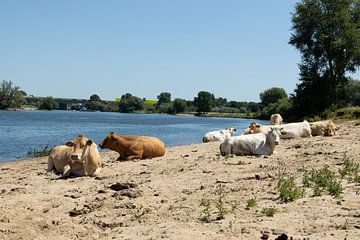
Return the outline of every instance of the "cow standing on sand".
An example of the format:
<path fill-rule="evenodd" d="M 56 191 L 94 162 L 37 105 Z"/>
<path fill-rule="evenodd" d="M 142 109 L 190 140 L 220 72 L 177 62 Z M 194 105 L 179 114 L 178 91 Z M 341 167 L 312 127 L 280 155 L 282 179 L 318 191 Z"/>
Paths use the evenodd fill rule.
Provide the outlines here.
<path fill-rule="evenodd" d="M 220 152 L 223 156 L 227 154 L 244 155 L 269 155 L 274 154 L 275 146 L 279 144 L 280 140 L 281 133 L 281 129 L 277 127 L 271 127 L 270 131 L 266 133 L 259 133 L 247 135 L 243 135 L 231 137 L 227 137 L 224 141 L 220 146 Z"/>
<path fill-rule="evenodd" d="M 223 130 L 213 131 L 206 133 L 203 137 L 203 142 L 224 141 L 226 137 L 230 137 L 233 136 L 236 129 L 235 127 L 231 127 Z"/>
<path fill-rule="evenodd" d="M 102 148 L 110 149 L 119 153 L 119 160 L 125 160 L 142 159 L 156 157 L 162 157 L 165 153 L 165 144 L 159 139 L 154 137 L 140 136 L 119 135 L 112 132 L 107 135 L 99 146 Z"/>
<path fill-rule="evenodd" d="M 278 125 L 282 124 L 283 120 L 282 116 L 279 114 L 272 114 L 270 118 L 270 125 Z"/>

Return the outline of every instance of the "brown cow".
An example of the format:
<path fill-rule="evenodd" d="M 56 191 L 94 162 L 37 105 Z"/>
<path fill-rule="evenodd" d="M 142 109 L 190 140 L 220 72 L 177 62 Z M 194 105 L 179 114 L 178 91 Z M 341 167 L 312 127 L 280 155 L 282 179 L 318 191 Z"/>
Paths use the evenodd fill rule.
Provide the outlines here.
<path fill-rule="evenodd" d="M 261 133 L 265 133 L 269 132 L 270 128 L 270 126 L 265 126 L 255 123 L 257 122 L 253 122 L 251 123 L 250 123 L 249 127 L 246 129 L 245 130 L 242 134 L 250 134 Z"/>
<path fill-rule="evenodd" d="M 319 136 L 317 135 L 326 136 L 333 136 L 337 134 L 337 130 L 339 130 L 339 127 L 336 127 L 336 126 L 332 120 L 326 120 L 322 121 L 319 121 L 310 123 L 311 131 L 312 136 Z"/>
<path fill-rule="evenodd" d="M 124 160 L 141 159 L 164 156 L 165 152 L 165 145 L 160 139 L 152 137 L 143 136 L 139 136 L 119 135 L 112 132 L 98 145 L 102 148 L 112 149 L 120 154 L 119 160 Z"/>
<path fill-rule="evenodd" d="M 74 152 L 72 147 L 67 146 L 70 142 L 67 142 L 66 145 L 62 145 L 54 147 L 51 151 L 48 157 L 48 166 L 47 171 L 49 172 L 53 170 L 58 173 L 59 173 L 63 174 L 69 167 L 69 159 L 70 161 L 72 153 Z M 72 142 L 76 142 L 79 147 L 83 149 L 86 144 L 87 138 L 82 135 L 79 135 L 75 140 L 71 141 Z"/>

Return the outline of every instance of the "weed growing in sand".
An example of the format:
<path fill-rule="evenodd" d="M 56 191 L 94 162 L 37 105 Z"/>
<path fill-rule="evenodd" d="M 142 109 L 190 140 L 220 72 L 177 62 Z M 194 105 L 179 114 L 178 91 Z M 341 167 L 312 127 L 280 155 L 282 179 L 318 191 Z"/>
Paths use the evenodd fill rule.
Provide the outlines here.
<path fill-rule="evenodd" d="M 252 197 L 254 198 L 250 198 L 246 201 L 247 203 L 246 209 L 249 210 L 251 208 L 253 208 L 257 206 L 257 202 L 256 198 Z"/>
<path fill-rule="evenodd" d="M 348 180 L 350 181 L 354 181 L 358 180 L 359 176 L 360 164 L 355 162 L 355 161 L 346 156 L 346 154 L 344 154 L 343 160 L 342 164 L 343 166 L 339 171 L 340 176 L 343 178 L 346 176 L 348 176 Z"/>
<path fill-rule="evenodd" d="M 240 207 L 240 203 L 235 200 L 235 202 L 234 200 L 231 204 L 231 210 L 234 211 Z"/>
<path fill-rule="evenodd" d="M 210 223 L 211 213 L 211 203 L 210 199 L 203 198 L 201 201 L 200 206 L 205 208 L 201 211 L 202 215 L 200 218 L 200 220 L 208 223 L 209 221 Z"/>
<path fill-rule="evenodd" d="M 324 167 L 323 169 L 319 170 L 311 170 L 310 172 L 306 172 L 304 173 L 303 182 L 305 187 L 312 187 L 314 190 L 314 196 L 321 196 L 325 191 L 330 195 L 337 197 L 339 197 L 342 192 L 342 187 L 340 181 L 338 181 L 335 177 L 335 173 L 328 169 L 328 167 Z"/>
<path fill-rule="evenodd" d="M 27 151 L 27 155 L 30 157 L 41 157 L 48 156 L 50 153 L 52 149 L 53 148 L 48 148 L 48 145 L 47 145 L 42 149 L 30 149 Z"/>
<path fill-rule="evenodd" d="M 286 173 L 287 172 L 286 167 L 284 162 L 280 162 L 279 165 L 276 170 L 276 178 L 279 179 L 283 179 L 285 177 Z"/>
<path fill-rule="evenodd" d="M 278 189 L 280 193 L 280 199 L 285 202 L 292 202 L 304 196 L 304 189 L 301 188 L 296 185 L 294 181 L 294 178 L 289 178 L 287 179 L 283 178 L 279 180 L 278 185 Z"/>
<path fill-rule="evenodd" d="M 225 206 L 224 197 L 225 199 L 225 189 L 223 185 L 218 185 L 215 191 L 215 193 L 218 197 L 215 203 L 215 206 L 218 211 L 217 210 L 218 217 L 217 215 L 217 220 L 225 219 L 224 218 L 224 217 L 229 211 Z"/>
<path fill-rule="evenodd" d="M 146 213 L 144 211 L 144 206 L 141 204 L 137 205 L 135 205 L 133 209 L 134 209 L 134 214 L 135 218 L 139 218 Z"/>
<path fill-rule="evenodd" d="M 233 154 L 227 154 L 224 156 L 225 160 L 229 160 L 227 159 L 232 158 L 236 156 Z"/>
<path fill-rule="evenodd" d="M 270 207 L 268 208 L 263 208 L 261 212 L 263 214 L 268 217 L 273 217 L 277 211 L 278 210 L 274 207 Z"/>

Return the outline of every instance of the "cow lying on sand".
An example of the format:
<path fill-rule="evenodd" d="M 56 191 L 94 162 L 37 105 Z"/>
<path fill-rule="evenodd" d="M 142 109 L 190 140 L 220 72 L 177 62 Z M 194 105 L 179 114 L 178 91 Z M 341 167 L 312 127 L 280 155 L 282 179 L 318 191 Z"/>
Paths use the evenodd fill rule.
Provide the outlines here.
<path fill-rule="evenodd" d="M 319 135 L 324 136 L 333 136 L 337 134 L 337 130 L 339 130 L 339 127 L 336 127 L 336 126 L 332 120 L 326 120 L 322 121 L 314 122 L 310 123 L 311 131 L 312 136 L 317 136 Z"/>
<path fill-rule="evenodd" d="M 255 123 L 257 122 L 254 122 L 250 123 L 249 127 L 246 129 L 244 131 L 241 135 L 245 134 L 245 135 L 249 134 L 262 133 L 266 133 L 270 130 L 270 126 L 266 126 Z"/>
<path fill-rule="evenodd" d="M 83 147 L 77 142 L 67 142 L 67 146 L 72 148 L 73 152 L 68 162 L 70 166 L 70 170 L 64 173 L 65 176 L 69 176 L 71 174 L 77 176 L 95 176 L 100 174 L 101 170 L 102 163 L 100 155 L 97 146 L 92 140 L 88 139 Z"/>
<path fill-rule="evenodd" d="M 269 155 L 274 154 L 275 146 L 279 144 L 280 140 L 281 133 L 281 129 L 277 127 L 271 127 L 269 132 L 265 133 L 259 133 L 247 135 L 243 135 L 231 137 L 227 137 L 224 141 L 220 146 L 220 152 L 223 156 L 227 154 L 244 155 Z"/>
<path fill-rule="evenodd" d="M 273 125 L 278 125 L 282 124 L 283 120 L 282 116 L 279 114 L 272 114 L 270 118 L 270 124 Z"/>
<path fill-rule="evenodd" d="M 53 170 L 58 173 L 63 174 L 67 176 L 73 173 L 75 175 L 80 176 L 89 175 L 93 175 L 99 173 L 101 165 L 101 159 L 95 143 L 94 143 L 83 135 L 78 135 L 73 141 L 69 141 L 64 145 L 57 146 L 53 148 L 49 155 L 48 160 L 48 167 L 47 171 L 49 172 Z"/>
<path fill-rule="evenodd" d="M 228 128 L 223 130 L 213 131 L 206 133 L 203 137 L 203 142 L 224 141 L 223 140 L 227 137 L 233 136 L 235 131 L 236 131 L 236 128 L 232 127 Z"/>
<path fill-rule="evenodd" d="M 119 153 L 119 160 L 124 160 L 141 159 L 164 156 L 165 152 L 165 144 L 159 139 L 154 137 L 140 136 L 119 135 L 112 132 L 102 141 L 102 143 L 98 145 L 102 148 L 110 149 Z"/>
<path fill-rule="evenodd" d="M 311 137 L 311 131 L 310 124 L 306 120 L 302 122 L 289 123 L 280 125 L 280 126 L 283 130 L 282 131 L 283 134 L 281 136 L 282 139 L 299 138 L 300 137 Z"/>

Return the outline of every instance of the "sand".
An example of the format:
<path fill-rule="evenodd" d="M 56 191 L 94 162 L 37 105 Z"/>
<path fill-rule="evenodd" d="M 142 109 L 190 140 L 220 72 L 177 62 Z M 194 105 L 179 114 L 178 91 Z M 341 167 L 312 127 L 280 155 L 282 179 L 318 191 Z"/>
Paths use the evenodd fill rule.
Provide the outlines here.
<path fill-rule="evenodd" d="M 165 157 L 134 161 L 117 161 L 118 154 L 114 152 L 102 153 L 103 161 L 103 170 L 100 177 L 84 177 L 61 179 L 59 175 L 46 172 L 47 157 L 4 163 L 0 163 L 0 239 L 192 239 L 267 239 L 275 239 L 283 234 L 294 239 L 360 239 L 360 197 L 357 193 L 360 187 L 347 179 L 342 179 L 343 192 L 339 198 L 327 195 L 313 197 L 311 188 L 306 188 L 304 197 L 293 202 L 285 203 L 280 200 L 277 185 L 280 176 L 293 176 L 298 185 L 302 185 L 303 170 L 320 169 L 326 166 L 337 172 L 341 167 L 345 152 L 349 158 L 359 161 L 360 149 L 360 127 L 351 122 L 341 123 L 338 136 L 283 140 L 276 149 L 277 154 L 267 158 L 251 156 L 238 156 L 226 158 L 219 156 L 219 142 L 167 148 Z M 200 206 L 201 198 L 211 202 L 209 222 L 203 220 L 205 207 Z M 265 216 L 261 210 L 274 206 L 277 211 L 273 217 Z M 257 206 L 246 210 L 247 200 L 254 197 L 257 201 Z M 216 202 L 226 209 L 223 220 L 219 218 Z M 218 190 L 222 188 L 222 198 Z"/>

